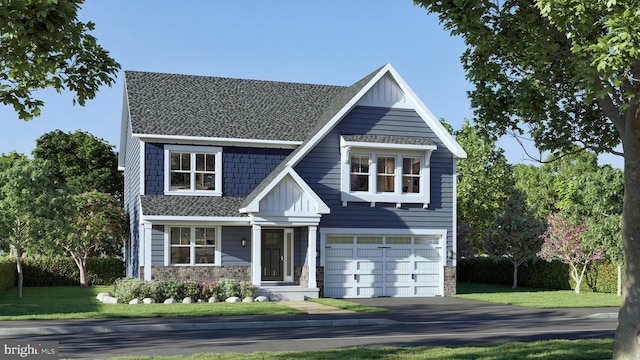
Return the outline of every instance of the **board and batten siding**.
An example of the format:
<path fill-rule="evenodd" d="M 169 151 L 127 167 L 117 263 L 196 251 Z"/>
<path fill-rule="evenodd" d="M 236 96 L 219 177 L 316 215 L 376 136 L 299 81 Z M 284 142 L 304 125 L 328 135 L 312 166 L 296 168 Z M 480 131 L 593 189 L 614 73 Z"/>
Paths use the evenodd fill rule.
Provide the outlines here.
<path fill-rule="evenodd" d="M 369 107 L 358 106 L 353 109 L 318 145 L 297 164 L 295 169 L 331 209 L 331 213 L 322 216 L 320 227 L 332 228 L 395 229 L 446 229 L 448 236 L 446 240 L 449 248 L 453 245 L 454 203 L 454 159 L 452 154 L 414 110 L 409 109 Z M 421 204 L 403 203 L 400 209 L 395 207 L 395 203 L 376 203 L 375 207 L 371 207 L 369 202 L 349 202 L 346 208 L 342 206 L 340 194 L 340 137 L 342 135 L 357 135 L 416 136 L 431 138 L 436 144 L 437 148 L 432 154 L 430 161 L 430 190 L 431 198 L 428 208 L 424 209 Z"/>
<path fill-rule="evenodd" d="M 164 266 L 165 240 L 165 225 L 153 225 L 152 228 L 151 240 L 152 262 L 152 266 Z"/>

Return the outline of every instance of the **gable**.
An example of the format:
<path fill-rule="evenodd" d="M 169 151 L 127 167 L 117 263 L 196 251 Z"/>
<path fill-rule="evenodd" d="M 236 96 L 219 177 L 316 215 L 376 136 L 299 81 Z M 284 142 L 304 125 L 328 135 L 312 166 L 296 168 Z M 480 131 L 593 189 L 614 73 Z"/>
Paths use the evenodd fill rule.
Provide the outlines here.
<path fill-rule="evenodd" d="M 387 74 L 380 79 L 358 102 L 355 106 L 370 106 L 396 108 L 412 108 L 413 106 L 409 99 L 402 90 L 396 81 L 391 76 Z"/>
<path fill-rule="evenodd" d="M 315 199 L 305 192 L 293 179 L 290 175 L 282 179 L 280 183 L 272 189 L 270 193 L 259 202 L 260 214 L 268 213 L 291 214 L 316 214 L 317 205 Z"/>

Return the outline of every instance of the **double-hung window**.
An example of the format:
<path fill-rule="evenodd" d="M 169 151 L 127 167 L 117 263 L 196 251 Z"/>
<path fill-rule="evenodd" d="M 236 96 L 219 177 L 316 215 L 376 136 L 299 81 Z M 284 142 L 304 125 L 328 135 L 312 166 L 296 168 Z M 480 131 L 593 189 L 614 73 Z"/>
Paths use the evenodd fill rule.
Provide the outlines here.
<path fill-rule="evenodd" d="M 187 226 L 185 227 L 170 227 L 168 233 L 168 253 L 167 263 L 170 265 L 189 265 L 193 266 L 200 265 L 215 265 L 220 261 L 217 249 L 218 228 L 214 227 L 193 227 Z"/>
<path fill-rule="evenodd" d="M 427 208 L 430 198 L 430 161 L 431 153 L 437 148 L 430 139 L 390 136 L 343 135 L 341 139 L 341 153 L 342 157 L 341 176 L 341 198 L 343 206 L 347 206 L 348 202 L 369 202 L 374 207 L 376 202 L 395 203 L 398 207 L 403 203 L 421 203 Z"/>
<path fill-rule="evenodd" d="M 221 195 L 222 173 L 222 149 L 217 147 L 183 146 L 165 145 L 165 194 L 185 194 L 208 195 Z"/>

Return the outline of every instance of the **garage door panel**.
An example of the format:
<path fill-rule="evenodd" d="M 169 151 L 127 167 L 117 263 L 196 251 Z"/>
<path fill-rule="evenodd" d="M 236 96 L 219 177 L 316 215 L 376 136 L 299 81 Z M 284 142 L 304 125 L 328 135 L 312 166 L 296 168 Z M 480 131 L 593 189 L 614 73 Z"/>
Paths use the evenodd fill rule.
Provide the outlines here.
<path fill-rule="evenodd" d="M 385 292 L 385 296 L 396 297 L 405 297 L 412 296 L 413 294 L 411 290 L 411 287 L 407 286 L 387 286 Z"/>
<path fill-rule="evenodd" d="M 361 274 L 357 275 L 357 280 L 358 286 L 361 286 L 362 284 L 367 285 L 380 284 L 384 282 L 384 274 Z"/>
<path fill-rule="evenodd" d="M 440 272 L 441 264 L 440 262 L 415 261 L 417 262 L 413 263 L 415 264 L 415 269 L 417 270 L 435 272 Z"/>
<path fill-rule="evenodd" d="M 386 274 L 384 278 L 386 284 L 398 284 L 396 283 L 405 284 L 413 282 L 411 274 Z"/>
<path fill-rule="evenodd" d="M 439 287 L 433 286 L 416 286 L 414 296 L 435 296 L 440 295 L 440 292 Z"/>
<path fill-rule="evenodd" d="M 335 248 L 331 247 L 333 248 L 327 248 L 326 251 L 326 256 L 329 258 L 337 257 L 340 258 L 353 258 L 354 256 L 354 249 L 350 248 Z"/>
<path fill-rule="evenodd" d="M 388 261 L 385 266 L 386 270 L 395 271 L 393 270 L 404 271 L 408 271 L 412 270 L 412 262 L 410 261 Z"/>
<path fill-rule="evenodd" d="M 382 270 L 384 267 L 384 263 L 382 260 L 378 261 L 363 261 L 360 260 L 356 261 L 356 268 L 359 272 L 362 271 L 369 271 Z"/>
<path fill-rule="evenodd" d="M 383 258 L 384 256 L 384 249 L 374 248 L 376 249 L 368 248 L 358 248 L 356 252 L 358 258 L 372 259 L 379 258 Z"/>
<path fill-rule="evenodd" d="M 357 293 L 359 297 L 375 297 L 384 296 L 384 291 L 383 287 L 375 286 L 377 287 L 358 287 L 358 289 Z"/>
<path fill-rule="evenodd" d="M 415 256 L 424 258 L 438 260 L 440 257 L 440 250 L 438 249 L 416 249 L 415 252 Z"/>
<path fill-rule="evenodd" d="M 412 253 L 412 249 L 406 248 L 408 249 L 387 249 L 386 255 L 388 259 L 390 257 L 392 258 L 405 259 L 410 257 Z"/>
<path fill-rule="evenodd" d="M 416 282 L 416 283 L 420 284 L 431 285 L 438 285 L 439 283 L 439 275 L 437 274 L 418 274 L 415 276 Z"/>
<path fill-rule="evenodd" d="M 346 274 L 325 274 L 326 282 L 332 284 L 343 284 L 347 285 L 347 284 L 353 276 L 350 276 Z"/>

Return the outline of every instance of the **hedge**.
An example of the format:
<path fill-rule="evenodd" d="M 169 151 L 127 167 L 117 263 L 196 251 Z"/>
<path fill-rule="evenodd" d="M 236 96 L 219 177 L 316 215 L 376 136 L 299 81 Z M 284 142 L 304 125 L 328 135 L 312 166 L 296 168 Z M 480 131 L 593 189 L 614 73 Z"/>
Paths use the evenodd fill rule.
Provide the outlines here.
<path fill-rule="evenodd" d="M 518 266 L 518 286 L 551 289 L 567 290 L 575 288 L 575 283 L 571 278 L 569 265 L 558 261 L 549 262 L 540 260 Z M 513 264 L 505 259 L 495 259 L 488 257 L 471 258 L 459 259 L 457 265 L 457 282 L 487 283 L 492 284 L 513 285 Z M 581 287 L 581 291 L 616 293 L 617 289 L 617 266 L 607 263 L 591 263 L 587 271 Z"/>
<path fill-rule="evenodd" d="M 27 287 L 46 286 L 75 286 L 79 285 L 79 271 L 73 259 L 69 258 L 51 258 L 44 257 L 40 258 L 22 258 L 23 276 L 23 286 Z M 88 281 L 89 285 L 111 285 L 118 279 L 124 276 L 124 264 L 121 259 L 111 258 L 89 258 L 87 261 L 88 275 Z M 3 284 L 11 283 L 9 287 L 13 287 L 17 285 L 17 281 L 14 258 L 4 258 L 0 264 L 10 263 L 12 267 L 13 271 L 0 271 L 0 290 Z"/>
<path fill-rule="evenodd" d="M 10 259 L 5 257 L 6 258 L 0 258 L 0 293 L 2 293 L 6 290 L 11 288 L 15 286 L 17 278 L 17 274 L 16 265 L 14 259 Z"/>

